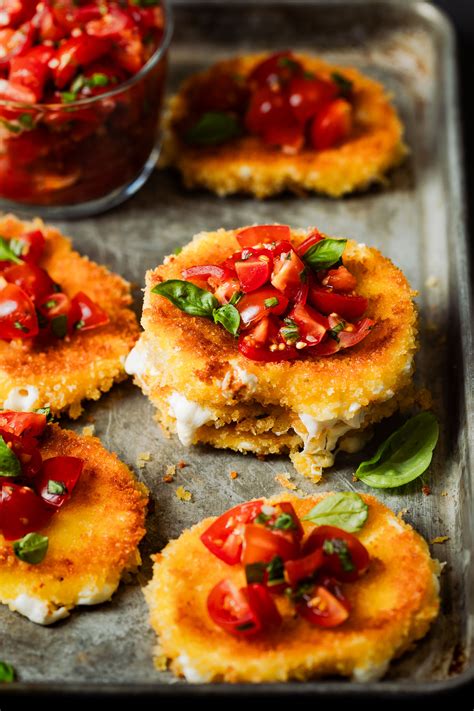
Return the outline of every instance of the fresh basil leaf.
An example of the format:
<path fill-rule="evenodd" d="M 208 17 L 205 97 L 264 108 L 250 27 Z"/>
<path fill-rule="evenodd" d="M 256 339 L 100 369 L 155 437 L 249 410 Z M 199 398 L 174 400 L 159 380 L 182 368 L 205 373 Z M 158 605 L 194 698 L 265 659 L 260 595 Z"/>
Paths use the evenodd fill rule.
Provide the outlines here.
<path fill-rule="evenodd" d="M 290 70 L 295 73 L 299 72 L 301 68 L 300 64 L 295 60 L 290 57 L 283 56 L 278 59 L 278 66 L 282 68 L 286 68 Z"/>
<path fill-rule="evenodd" d="M 273 528 L 282 530 L 286 530 L 295 529 L 296 527 L 295 521 L 291 515 L 286 513 L 283 513 L 278 516 L 273 524 Z"/>
<path fill-rule="evenodd" d="M 391 488 L 407 484 L 422 475 L 431 463 L 433 451 L 437 443 L 439 434 L 439 425 L 432 412 L 423 412 L 411 418 L 392 434 L 379 448 L 371 459 L 361 463 L 356 472 L 356 477 L 369 486 L 376 488 Z"/>
<path fill-rule="evenodd" d="M 279 301 L 277 297 L 271 297 L 264 300 L 264 304 L 265 308 L 271 308 L 279 305 Z"/>
<path fill-rule="evenodd" d="M 21 475 L 21 465 L 19 460 L 11 449 L 7 445 L 2 436 L 0 436 L 0 477 L 16 477 Z"/>
<path fill-rule="evenodd" d="M 268 579 L 267 583 L 269 587 L 280 584 L 285 581 L 284 574 L 284 563 L 282 558 L 278 555 L 273 557 L 271 561 L 266 565 L 266 570 L 268 574 Z"/>
<path fill-rule="evenodd" d="M 219 323 L 230 333 L 234 336 L 237 335 L 240 324 L 240 315 L 238 310 L 232 304 L 227 304 L 213 311 L 213 316 L 215 323 Z"/>
<path fill-rule="evenodd" d="M 209 318 L 213 318 L 214 310 L 219 309 L 219 303 L 212 293 L 202 289 L 190 282 L 179 280 L 169 280 L 156 285 L 151 291 L 166 298 L 170 301 L 178 308 L 189 315 Z"/>
<path fill-rule="evenodd" d="M 298 341 L 300 334 L 299 327 L 293 319 L 287 317 L 283 320 L 286 326 L 282 327 L 280 331 L 283 338 L 288 344 L 292 344 Z"/>
<path fill-rule="evenodd" d="M 32 532 L 27 534 L 21 539 L 13 543 L 13 548 L 15 555 L 21 560 L 33 564 L 38 564 L 42 562 L 46 555 L 49 543 L 48 537 L 37 533 Z"/>
<path fill-rule="evenodd" d="M 179 255 L 182 252 L 183 248 L 182 246 L 178 246 L 173 250 L 173 254 L 175 255 Z"/>
<path fill-rule="evenodd" d="M 251 564 L 247 564 L 245 567 L 246 581 L 248 585 L 254 583 L 263 583 L 265 575 L 266 567 L 265 563 L 260 562 L 256 562 Z"/>
<path fill-rule="evenodd" d="M 244 296 L 243 292 L 235 292 L 232 296 L 229 302 L 231 305 L 236 306 L 243 297 Z"/>
<path fill-rule="evenodd" d="M 51 329 L 53 333 L 57 338 L 62 339 L 66 337 L 67 331 L 67 314 L 61 314 L 51 319 Z"/>
<path fill-rule="evenodd" d="M 13 666 L 6 662 L 0 660 L 0 683 L 10 683 L 14 681 L 15 677 L 15 672 Z"/>
<path fill-rule="evenodd" d="M 353 82 L 346 77 L 342 74 L 338 72 L 333 72 L 331 77 L 334 82 L 338 87 L 341 95 L 345 97 L 349 96 L 351 94 L 353 87 Z"/>
<path fill-rule="evenodd" d="M 234 138 L 241 134 L 241 128 L 237 119 L 232 115 L 221 112 L 206 112 L 200 118 L 195 125 L 190 128 L 186 134 L 185 139 L 188 143 L 204 146 L 209 146 L 221 144 Z"/>
<path fill-rule="evenodd" d="M 48 423 L 53 421 L 54 419 L 51 413 L 51 409 L 48 405 L 47 407 L 39 408 L 34 411 L 37 414 L 43 414 L 46 416 L 46 420 Z"/>
<path fill-rule="evenodd" d="M 28 130 L 32 130 L 34 127 L 34 119 L 32 115 L 27 113 L 22 113 L 18 118 L 18 120 L 22 127 Z"/>
<path fill-rule="evenodd" d="M 341 258 L 347 243 L 347 239 L 339 239 L 325 238 L 310 247 L 303 256 L 303 259 L 312 269 L 317 270 L 327 269 L 336 264 Z"/>
<path fill-rule="evenodd" d="M 359 495 L 354 492 L 340 492 L 326 497 L 315 506 L 303 519 L 319 525 L 330 525 L 338 527 L 349 532 L 354 532 L 360 530 L 365 523 L 368 515 L 368 506 Z"/>
<path fill-rule="evenodd" d="M 16 255 L 9 243 L 9 241 L 2 237 L 0 237 L 0 261 L 10 261 L 16 264 L 23 264 L 22 260 Z"/>
<path fill-rule="evenodd" d="M 54 480 L 50 479 L 52 480 L 48 480 L 47 491 L 49 494 L 62 496 L 68 493 L 67 488 L 64 482 Z"/>

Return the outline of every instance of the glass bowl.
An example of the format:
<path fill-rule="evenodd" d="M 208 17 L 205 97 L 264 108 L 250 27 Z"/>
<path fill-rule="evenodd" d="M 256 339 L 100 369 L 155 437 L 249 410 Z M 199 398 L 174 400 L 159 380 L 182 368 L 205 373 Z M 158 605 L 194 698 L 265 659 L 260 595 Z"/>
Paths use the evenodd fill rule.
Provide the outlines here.
<path fill-rule="evenodd" d="M 167 53 L 172 33 L 172 19 L 169 1 L 162 0 L 165 17 L 162 41 L 148 61 L 137 74 L 110 91 L 88 98 L 65 104 L 42 104 L 26 105 L 0 99 L 0 208 L 5 209 L 20 209 L 25 213 L 41 213 L 42 217 L 62 219 L 83 217 L 105 211 L 127 199 L 143 185 L 154 169 L 160 150 L 161 130 L 160 126 L 166 75 Z"/>

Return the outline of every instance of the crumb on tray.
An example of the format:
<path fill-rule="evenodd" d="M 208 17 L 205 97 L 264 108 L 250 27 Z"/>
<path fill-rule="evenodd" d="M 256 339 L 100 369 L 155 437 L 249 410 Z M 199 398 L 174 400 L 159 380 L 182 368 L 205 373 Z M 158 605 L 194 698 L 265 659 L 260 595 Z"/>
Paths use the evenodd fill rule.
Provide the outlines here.
<path fill-rule="evenodd" d="M 436 537 L 429 542 L 432 544 L 442 544 L 449 540 L 451 538 L 448 536 L 438 536 Z"/>
<path fill-rule="evenodd" d="M 238 477 L 238 472 L 233 470 L 229 473 L 230 478 L 234 480 L 235 479 Z"/>
<path fill-rule="evenodd" d="M 183 501 L 187 502 L 191 501 L 192 497 L 192 493 L 184 488 L 183 486 L 179 486 L 176 490 L 175 494 L 176 494 L 177 498 Z"/>
<path fill-rule="evenodd" d="M 290 481 L 291 477 L 290 473 L 285 472 L 275 475 L 275 481 L 280 484 L 284 488 L 293 491 L 297 489 L 297 485 Z"/>
<path fill-rule="evenodd" d="M 150 461 L 151 459 L 151 453 L 149 452 L 141 452 L 139 453 L 138 454 L 136 464 L 139 469 L 143 469 L 145 467 L 146 463 Z"/>
<path fill-rule="evenodd" d="M 168 465 L 166 469 L 165 475 L 163 477 L 163 482 L 167 483 L 171 483 L 173 481 L 176 474 L 176 465 Z"/>
<path fill-rule="evenodd" d="M 82 435 L 85 436 L 93 436 L 95 432 L 95 427 L 92 423 L 91 425 L 85 426 L 82 429 Z"/>

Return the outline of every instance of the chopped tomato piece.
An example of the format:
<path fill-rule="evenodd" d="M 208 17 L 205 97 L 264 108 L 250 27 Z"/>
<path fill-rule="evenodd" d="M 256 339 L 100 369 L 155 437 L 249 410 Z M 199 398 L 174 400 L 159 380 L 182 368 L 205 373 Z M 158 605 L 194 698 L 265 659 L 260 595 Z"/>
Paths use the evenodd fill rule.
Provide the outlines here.
<path fill-rule="evenodd" d="M 239 311 L 241 318 L 242 328 L 245 329 L 253 325 L 265 316 L 272 314 L 278 315 L 283 313 L 287 308 L 289 301 L 287 297 L 275 288 L 267 286 L 246 295 L 239 301 L 236 307 Z"/>
<path fill-rule="evenodd" d="M 232 271 L 224 266 L 216 265 L 198 265 L 186 269 L 182 271 L 183 279 L 190 280 L 196 279 L 201 280 L 209 280 L 211 277 L 219 281 L 223 281 L 232 277 L 233 275 Z"/>
<path fill-rule="evenodd" d="M 34 104 L 36 100 L 35 94 L 29 89 L 21 84 L 15 83 L 4 79 L 0 79 L 0 100 L 10 101 L 22 104 Z"/>
<path fill-rule="evenodd" d="M 240 562 L 242 549 L 244 525 L 254 520 L 256 516 L 260 513 L 263 503 L 261 499 L 236 506 L 223 514 L 214 521 L 203 533 L 200 538 L 203 544 L 215 555 L 229 565 L 233 565 Z"/>
<path fill-rule="evenodd" d="M 110 320 L 108 315 L 98 304 L 93 301 L 83 292 L 79 292 L 71 299 L 71 326 L 81 331 L 88 331 L 107 324 Z"/>
<path fill-rule="evenodd" d="M 332 82 L 315 78 L 307 78 L 303 76 L 296 76 L 290 82 L 288 88 L 289 103 L 292 111 L 296 119 L 303 125 L 310 118 L 316 115 L 319 110 L 327 103 L 336 98 L 338 91 L 336 85 Z"/>
<path fill-rule="evenodd" d="M 37 413 L 10 411 L 0 411 L 0 432 L 8 432 L 18 437 L 24 435 L 28 435 L 32 437 L 38 437 L 42 435 L 45 429 L 47 422 L 45 414 Z"/>
<path fill-rule="evenodd" d="M 325 106 L 315 117 L 311 125 L 310 133 L 311 137 L 311 143 L 316 150 L 324 150 L 332 148 L 338 145 L 349 137 L 352 131 L 353 124 L 352 107 L 348 101 L 342 98 L 338 98 Z"/>
<path fill-rule="evenodd" d="M 299 152 L 303 146 L 305 138 L 303 129 L 301 126 L 291 114 L 287 113 L 278 118 L 273 116 L 271 120 L 262 130 L 261 134 L 263 142 L 269 145 L 280 147 L 284 153 L 291 154 L 295 154 Z"/>
<path fill-rule="evenodd" d="M 235 262 L 235 267 L 240 283 L 243 292 L 246 293 L 254 291 L 265 284 L 269 279 L 271 272 L 271 256 L 263 255 L 254 259 L 251 258 L 243 261 L 239 261 Z"/>
<path fill-rule="evenodd" d="M 297 585 L 300 581 L 311 578 L 323 565 L 324 556 L 323 551 L 319 549 L 299 559 L 286 561 L 284 566 L 285 572 L 285 578 L 289 585 L 293 587 Z"/>
<path fill-rule="evenodd" d="M 99 18 L 88 21 L 86 25 L 86 30 L 87 34 L 97 37 L 117 39 L 127 29 L 133 28 L 134 24 L 130 15 L 115 7 L 111 7 L 107 13 L 101 16 L 99 11 Z"/>
<path fill-rule="evenodd" d="M 301 291 L 304 283 L 305 275 L 305 265 L 292 248 L 288 253 L 282 252 L 274 262 L 273 271 L 271 278 L 271 282 L 274 287 L 290 298 L 294 298 L 297 293 Z"/>
<path fill-rule="evenodd" d="M 35 32 L 35 29 L 31 23 L 25 23 L 16 30 L 8 29 L 0 29 L 0 65 L 5 64 L 15 57 L 19 56 L 27 51 L 32 46 Z"/>
<path fill-rule="evenodd" d="M 354 324 L 348 324 L 345 329 L 337 334 L 338 336 L 341 348 L 348 348 L 353 346 L 362 341 L 370 332 L 375 324 L 373 320 L 365 318 Z"/>
<path fill-rule="evenodd" d="M 239 336 L 238 349 L 243 355 L 251 360 L 263 362 L 276 362 L 295 359 L 299 356 L 299 352 L 293 345 L 287 345 L 283 340 L 279 343 L 270 345 L 255 340 L 254 334 L 260 330 L 262 322 L 259 322 L 252 331 L 243 333 Z"/>
<path fill-rule="evenodd" d="M 13 435 L 7 432 L 3 431 L 2 436 L 5 441 L 17 457 L 20 462 L 22 471 L 22 477 L 31 478 L 35 477 L 40 470 L 42 465 L 42 457 L 38 447 L 38 443 L 36 437 L 30 435 L 26 432 L 19 436 Z"/>
<path fill-rule="evenodd" d="M 38 312 L 49 320 L 51 320 L 59 316 L 66 315 L 70 312 L 70 301 L 66 294 L 59 292 L 54 292 L 42 298 L 38 304 Z"/>
<path fill-rule="evenodd" d="M 307 252 L 310 247 L 324 239 L 323 235 L 316 229 L 311 232 L 311 233 L 304 241 L 297 250 L 298 255 L 301 257 Z"/>
<path fill-rule="evenodd" d="M 271 593 L 265 585 L 258 583 L 250 583 L 245 590 L 249 604 L 260 623 L 263 631 L 267 632 L 280 626 L 282 619 Z"/>
<path fill-rule="evenodd" d="M 224 579 L 215 586 L 211 591 L 207 600 L 207 606 L 210 617 L 215 623 L 227 632 L 231 634 L 244 637 L 255 634 L 261 631 L 263 627 L 262 621 L 259 618 L 257 612 L 252 608 L 243 588 L 239 590 L 231 580 Z"/>
<path fill-rule="evenodd" d="M 15 84 L 21 85 L 29 89 L 34 95 L 36 102 L 40 100 L 43 94 L 44 86 L 50 74 L 48 63 L 51 60 L 55 53 L 54 49 L 50 47 L 38 46 L 31 49 L 24 55 L 11 59 L 10 66 L 9 81 Z"/>
<path fill-rule="evenodd" d="M 36 495 L 31 488 L 11 483 L 2 483 L 0 497 L 0 528 L 5 539 L 10 540 L 20 539 L 28 533 L 42 529 L 47 524 L 51 517 L 51 510 L 47 508 L 40 497 Z"/>
<path fill-rule="evenodd" d="M 23 264 L 16 264 L 11 266 L 2 272 L 2 277 L 6 279 L 9 283 L 15 284 L 19 287 L 35 302 L 44 296 L 54 291 L 56 283 L 52 280 L 47 271 L 39 267 L 32 263 L 28 264 Z"/>
<path fill-rule="evenodd" d="M 280 92 L 276 92 L 269 88 L 262 88 L 255 92 L 251 97 L 245 118 L 245 125 L 250 134 L 263 135 L 272 129 L 276 132 L 279 128 L 282 133 L 285 131 L 289 132 L 294 128 L 299 134 L 303 135 L 303 131 L 301 125 L 297 122 L 292 113 L 286 95 Z"/>
<path fill-rule="evenodd" d="M 248 84 L 253 89 L 260 87 L 270 86 L 274 87 L 281 82 L 285 82 L 291 79 L 295 75 L 303 73 L 303 67 L 294 57 L 290 51 L 282 51 L 273 54 L 255 66 L 248 78 Z"/>
<path fill-rule="evenodd" d="M 82 34 L 77 37 L 73 37 L 65 41 L 58 49 L 55 57 L 57 64 L 53 69 L 54 80 L 58 88 L 62 89 L 71 81 L 80 67 L 84 67 L 103 56 L 110 49 L 110 42 L 106 39 Z"/>
<path fill-rule="evenodd" d="M 305 341 L 310 346 L 317 345 L 324 337 L 329 327 L 328 319 L 307 305 L 296 304 L 291 312 L 289 317 L 296 322 L 300 331 L 301 340 Z"/>
<path fill-rule="evenodd" d="M 305 594 L 302 601 L 297 603 L 296 608 L 299 614 L 305 619 L 312 624 L 319 627 L 329 628 L 338 626 L 347 620 L 349 616 L 349 611 L 344 602 L 323 586 L 315 586 L 314 590 L 310 593 Z"/>
<path fill-rule="evenodd" d="M 323 286 L 330 287 L 338 291 L 348 293 L 346 292 L 351 292 L 357 287 L 357 280 L 345 266 L 340 266 L 337 268 L 328 270 L 322 281 Z"/>
<path fill-rule="evenodd" d="M 338 294 L 329 288 L 323 287 L 316 285 L 311 285 L 309 292 L 309 301 L 323 314 L 337 313 L 342 317 L 348 320 L 352 320 L 360 318 L 366 310 L 368 305 L 368 300 L 364 297 L 357 295 Z"/>
<path fill-rule="evenodd" d="M 0 292 L 0 339 L 8 340 L 30 338 L 38 334 L 38 323 L 34 306 L 28 295 L 18 285 L 8 283 Z"/>
<path fill-rule="evenodd" d="M 68 456 L 55 456 L 44 461 L 39 477 L 35 483 L 36 491 L 47 504 L 57 509 L 61 508 L 70 498 L 84 467 L 84 460 L 76 457 Z"/>
<path fill-rule="evenodd" d="M 370 560 L 368 551 L 358 538 L 345 530 L 332 526 L 320 526 L 313 530 L 305 543 L 304 548 L 305 553 L 323 552 L 323 567 L 335 578 L 341 582 L 352 582 L 356 580 L 368 570 Z"/>
<path fill-rule="evenodd" d="M 198 84 L 195 89 L 190 91 L 189 100 L 193 112 L 197 114 L 201 114 L 214 111 L 221 112 L 231 112 L 241 114 L 245 112 L 248 101 L 249 95 L 247 87 L 239 82 L 226 72 L 213 75 L 211 79 L 205 83 Z"/>
<path fill-rule="evenodd" d="M 36 230 L 24 234 L 15 238 L 16 243 L 20 245 L 21 249 L 20 258 L 26 262 L 31 263 L 35 263 L 39 261 L 43 253 L 45 245 L 45 239 L 43 234 L 40 230 Z"/>
<path fill-rule="evenodd" d="M 113 60 L 122 68 L 131 74 L 137 73 L 141 68 L 145 62 L 144 49 L 140 34 L 137 29 L 130 29 L 123 32 L 120 38 L 115 41 L 112 48 L 111 53 Z"/>
<path fill-rule="evenodd" d="M 283 561 L 290 560 L 298 556 L 299 546 L 291 534 L 276 530 L 272 530 L 256 524 L 247 524 L 245 527 L 242 560 L 243 565 L 259 562 L 269 563 L 276 556 L 281 557 Z"/>
<path fill-rule="evenodd" d="M 237 240 L 242 247 L 253 247 L 262 243 L 282 241 L 283 240 L 290 241 L 291 233 L 289 226 L 285 225 L 259 225 L 241 229 L 236 235 Z"/>

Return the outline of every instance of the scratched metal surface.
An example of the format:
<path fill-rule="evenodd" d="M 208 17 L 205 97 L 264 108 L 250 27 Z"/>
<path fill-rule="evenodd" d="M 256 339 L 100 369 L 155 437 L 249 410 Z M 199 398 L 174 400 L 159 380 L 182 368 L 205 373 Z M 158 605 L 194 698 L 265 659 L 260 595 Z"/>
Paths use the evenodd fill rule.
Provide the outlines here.
<path fill-rule="evenodd" d="M 415 651 L 393 664 L 385 680 L 366 689 L 391 691 L 432 689 L 429 683 L 469 675 L 472 668 L 472 641 L 468 620 L 474 595 L 469 573 L 469 550 L 472 546 L 472 510 L 465 386 L 469 346 L 464 236 L 461 213 L 452 38 L 446 22 L 424 3 L 355 3 L 331 3 L 331 10 L 321 3 L 256 3 L 242 7 L 233 3 L 191 5 L 181 2 L 176 9 L 176 31 L 171 56 L 171 89 L 186 74 L 234 51 L 292 46 L 299 50 L 315 51 L 332 60 L 353 64 L 385 83 L 391 90 L 406 125 L 411 157 L 392 175 L 388 187 L 337 201 L 319 197 L 297 198 L 287 195 L 261 203 L 246 197 L 220 199 L 204 192 L 185 193 L 176 175 L 156 172 L 145 188 L 127 204 L 106 215 L 79 222 L 59 224 L 81 251 L 142 286 L 145 271 L 200 230 L 277 221 L 300 227 L 314 224 L 330 234 L 349 236 L 379 248 L 400 266 L 419 293 L 418 302 L 422 316 L 421 351 L 418 360 L 418 382 L 431 387 L 441 424 L 441 438 L 431 468 L 421 481 L 401 490 L 378 493 L 393 510 L 406 509 L 406 518 L 429 540 L 440 535 L 450 536 L 446 544 L 432 546 L 434 554 L 446 564 L 441 580 L 442 612 L 431 632 Z M 128 382 L 86 408 L 104 444 L 134 468 L 139 452 L 149 451 L 153 459 L 137 474 L 151 490 L 154 506 L 148 520 L 148 535 L 142 547 L 144 565 L 137 582 L 121 587 L 111 603 L 74 612 L 70 618 L 49 629 L 38 627 L 3 608 L 0 612 L 0 656 L 14 664 L 19 674 L 18 692 L 35 689 L 134 689 L 164 691 L 164 684 L 176 683 L 169 673 L 157 673 L 152 664 L 153 637 L 140 587 L 150 576 L 149 554 L 206 515 L 218 513 L 243 500 L 280 491 L 274 475 L 287 470 L 301 490 L 310 493 L 314 487 L 294 471 L 285 457 L 259 462 L 255 458 L 198 447 L 186 451 L 175 438 L 166 439 L 152 421 L 152 408 L 138 389 Z M 351 475 L 360 456 L 337 461 L 317 490 L 366 490 L 363 484 L 352 484 Z M 183 458 L 189 464 L 171 485 L 161 482 L 166 466 Z M 332 681 L 298 686 L 315 693 L 340 691 L 348 683 Z M 180 502 L 174 493 L 179 484 L 192 492 L 193 503 Z M 432 494 L 424 497 L 421 484 L 429 484 Z M 140 310 L 141 292 L 136 288 L 136 309 Z M 229 479 L 231 469 L 240 473 L 236 480 Z M 435 276 L 435 288 L 424 285 Z"/>

